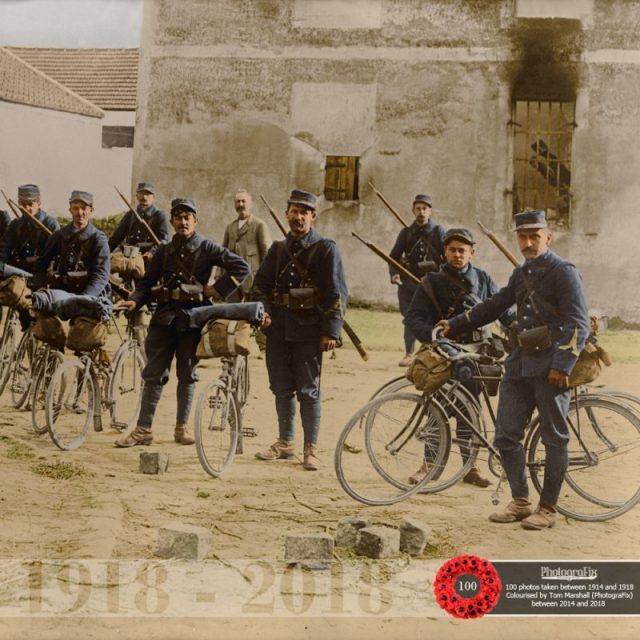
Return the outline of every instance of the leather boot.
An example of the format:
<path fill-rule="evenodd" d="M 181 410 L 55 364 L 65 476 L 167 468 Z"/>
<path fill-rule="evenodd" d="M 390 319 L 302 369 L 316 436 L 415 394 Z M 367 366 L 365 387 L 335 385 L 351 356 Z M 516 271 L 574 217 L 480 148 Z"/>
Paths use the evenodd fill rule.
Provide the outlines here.
<path fill-rule="evenodd" d="M 318 470 L 320 462 L 316 455 L 317 453 L 317 446 L 314 444 L 308 443 L 304 445 L 303 455 L 304 459 L 303 464 L 303 469 L 313 471 Z"/>
<path fill-rule="evenodd" d="M 139 445 L 150 445 L 154 439 L 150 428 L 140 427 L 142 426 L 136 426 L 130 434 L 115 441 L 114 444 L 116 447 L 123 448 L 131 447 Z"/>
<path fill-rule="evenodd" d="M 174 439 L 176 443 L 184 445 L 190 445 L 194 444 L 194 438 L 188 433 L 187 425 L 181 424 L 177 424 L 174 430 Z"/>
<path fill-rule="evenodd" d="M 290 459 L 294 457 L 294 449 L 293 442 L 279 439 L 268 448 L 255 453 L 255 458 L 262 460 L 271 461 L 281 459 Z"/>

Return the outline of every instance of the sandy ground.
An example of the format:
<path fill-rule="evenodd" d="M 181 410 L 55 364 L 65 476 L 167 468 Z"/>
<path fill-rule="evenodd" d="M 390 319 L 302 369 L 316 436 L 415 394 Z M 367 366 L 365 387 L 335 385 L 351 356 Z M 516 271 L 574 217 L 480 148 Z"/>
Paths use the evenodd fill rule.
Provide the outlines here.
<path fill-rule="evenodd" d="M 415 497 L 391 507 L 365 507 L 342 492 L 333 470 L 333 448 L 344 423 L 375 389 L 399 372 L 397 353 L 373 353 L 370 361 L 364 364 L 353 350 L 342 349 L 335 359 L 326 359 L 323 372 L 323 416 L 320 443 L 321 469 L 314 473 L 304 471 L 299 461 L 259 462 L 252 453 L 270 444 L 276 436 L 275 414 L 263 360 L 251 358 L 252 388 L 246 423 L 258 430 L 258 437 L 245 440 L 245 451 L 221 479 L 210 478 L 200 467 L 194 447 L 179 447 L 172 442 L 175 386 L 171 380 L 159 407 L 152 450 L 170 454 L 169 472 L 156 476 L 138 474 L 139 447 L 123 450 L 112 447 L 116 432 L 92 433 L 80 450 L 59 452 L 47 436 L 36 436 L 30 427 L 30 414 L 9 408 L 5 391 L 0 414 L 0 458 L 2 465 L 0 552 L 0 638 L 198 638 L 202 637 L 243 638 L 326 637 L 381 638 L 390 633 L 396 638 L 447 637 L 532 637 L 554 631 L 568 637 L 638 637 L 640 622 L 637 618 L 489 618 L 463 622 L 448 617 L 435 606 L 428 577 L 447 559 L 466 552 L 490 559 L 638 559 L 640 555 L 640 507 L 607 523 L 583 523 L 560 518 L 554 530 L 526 533 L 517 525 L 497 526 L 488 521 L 491 491 L 460 484 L 441 494 Z M 338 590 L 317 574 L 310 581 L 283 573 L 284 537 L 294 532 L 333 533 L 340 517 L 362 515 L 374 522 L 396 525 L 407 516 L 432 526 L 432 539 L 422 559 L 400 558 L 383 564 L 385 570 L 406 577 L 414 571 L 423 572 L 416 602 L 410 607 L 405 597 L 366 592 L 373 600 L 363 601 L 362 589 L 379 585 L 361 570 L 379 571 L 369 562 L 343 554 L 339 556 L 346 573 L 345 591 L 357 599 L 345 606 L 330 599 Z M 148 590 L 156 586 L 158 527 L 175 522 L 209 528 L 212 542 L 206 565 L 223 571 L 218 579 L 229 585 L 244 573 L 244 591 L 220 591 L 217 603 L 204 610 L 183 598 L 193 590 L 193 575 L 205 570 L 193 564 L 167 562 L 166 594 L 146 604 L 125 584 L 127 571 L 145 570 L 133 578 Z M 603 373 L 602 383 L 640 393 L 640 365 L 618 365 Z M 35 463 L 71 460 L 87 473 L 65 480 L 42 477 L 33 472 Z M 103 614 L 93 601 L 106 593 L 102 573 L 111 560 L 108 586 L 120 585 L 120 601 Z M 202 381 L 217 375 L 217 362 L 210 362 L 201 371 Z M 78 583 L 88 584 L 87 604 L 76 601 Z M 74 599 L 77 607 L 57 608 L 55 595 Z M 35 565 L 45 578 L 24 577 Z M 81 567 L 68 565 L 79 559 Z"/>

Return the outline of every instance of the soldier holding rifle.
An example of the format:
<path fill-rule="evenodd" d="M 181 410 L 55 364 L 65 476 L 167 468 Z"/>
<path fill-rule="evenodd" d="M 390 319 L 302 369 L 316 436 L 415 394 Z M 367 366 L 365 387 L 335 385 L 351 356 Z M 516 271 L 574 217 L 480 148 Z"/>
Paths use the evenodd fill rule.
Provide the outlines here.
<path fill-rule="evenodd" d="M 442 256 L 444 236 L 444 228 L 431 220 L 432 204 L 431 195 L 417 194 L 414 199 L 412 209 L 415 221 L 401 230 L 389 255 L 396 261 L 399 262 L 415 276 L 419 278 L 423 277 L 427 272 L 437 270 L 443 260 Z M 405 318 L 417 286 L 390 264 L 389 271 L 391 283 L 398 286 L 398 298 L 401 315 Z M 404 331 L 404 338 L 405 356 L 399 361 L 399 366 L 407 366 L 411 364 L 416 339 L 409 326 L 405 324 Z"/>
<path fill-rule="evenodd" d="M 334 241 L 321 236 L 312 226 L 316 218 L 316 195 L 294 188 L 288 199 L 286 218 L 290 229 L 285 240 L 273 243 L 255 277 L 252 298 L 265 304 L 263 331 L 267 334 L 266 361 L 271 389 L 274 395 L 278 419 L 279 439 L 270 447 L 255 454 L 261 460 L 289 459 L 294 457 L 296 398 L 299 403 L 304 437 L 304 468 L 309 471 L 318 469 L 317 444 L 320 422 L 320 374 L 323 353 L 334 349 L 342 327 L 347 297 L 347 292 L 341 258 Z"/>
<path fill-rule="evenodd" d="M 518 245 L 525 259 L 523 264 L 516 267 L 507 285 L 489 299 L 454 317 L 440 322 L 445 328 L 445 335 L 455 336 L 494 321 L 511 306 L 517 304 L 517 346 L 505 361 L 505 374 L 501 384 L 496 424 L 495 445 L 499 450 L 513 498 L 506 508 L 488 516 L 492 522 L 503 523 L 521 521 L 522 528 L 536 530 L 553 527 L 556 519 L 556 507 L 568 463 L 567 445 L 569 438 L 567 419 L 570 397 L 568 376 L 573 370 L 590 330 L 590 323 L 580 275 L 574 265 L 562 259 L 550 250 L 551 233 L 548 229 L 544 210 L 517 212 L 515 219 Z M 533 512 L 529 498 L 523 442 L 525 429 L 535 408 L 539 410 L 542 438 L 546 453 L 543 488 L 537 508 Z M 500 249 L 507 255 L 509 251 L 499 244 Z"/>

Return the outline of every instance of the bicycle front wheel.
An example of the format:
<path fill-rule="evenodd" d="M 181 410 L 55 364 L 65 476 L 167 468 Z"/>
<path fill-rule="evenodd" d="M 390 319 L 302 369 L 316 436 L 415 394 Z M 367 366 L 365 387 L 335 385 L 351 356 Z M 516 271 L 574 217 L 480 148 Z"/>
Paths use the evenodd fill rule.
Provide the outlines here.
<path fill-rule="evenodd" d="M 12 370 L 10 387 L 12 403 L 15 408 L 19 408 L 23 406 L 28 398 L 32 382 L 32 372 L 37 356 L 38 344 L 37 340 L 33 337 L 30 327 L 22 336 L 16 352 Z"/>
<path fill-rule="evenodd" d="M 72 450 L 78 448 L 86 439 L 94 414 L 95 389 L 93 380 L 89 369 L 90 365 L 79 360 L 66 361 L 53 372 L 46 396 L 46 417 L 48 430 L 54 444 L 63 450 Z"/>
<path fill-rule="evenodd" d="M 13 309 L 9 309 L 5 325 L 4 332 L 0 346 L 0 394 L 2 394 L 10 377 L 16 347 L 15 322 L 14 316 L 17 312 Z"/>
<path fill-rule="evenodd" d="M 63 356 L 60 352 L 53 350 L 49 345 L 44 345 L 40 357 L 36 360 L 31 396 L 31 403 L 32 425 L 36 434 L 41 435 L 47 432 L 46 407 L 46 395 L 53 373 L 60 363 L 64 360 Z"/>
<path fill-rule="evenodd" d="M 381 506 L 394 504 L 426 488 L 434 474 L 428 474 L 423 482 L 413 485 L 407 477 L 421 466 L 427 455 L 436 466 L 441 465 L 449 454 L 450 436 L 446 416 L 437 403 L 430 402 L 421 395 L 413 393 L 395 393 L 382 395 L 370 401 L 354 414 L 344 428 L 337 442 L 334 458 L 335 469 L 339 482 L 346 493 L 356 500 L 368 505 Z"/>
<path fill-rule="evenodd" d="M 116 357 L 110 380 L 107 394 L 112 426 L 121 432 L 135 425 L 139 414 L 142 398 L 141 394 L 142 386 L 142 371 L 145 365 L 144 358 L 140 348 L 137 343 L 130 343 L 123 348 Z"/>
<path fill-rule="evenodd" d="M 568 422 L 571 436 L 568 453 L 569 463 L 558 504 L 558 511 L 569 517 L 584 521 L 602 521 L 620 516 L 637 504 L 640 499 L 640 417 L 621 401 L 601 396 L 584 396 L 578 398 L 577 410 L 575 400 L 571 403 L 568 415 Z M 541 492 L 544 479 L 545 452 L 538 418 L 534 423 L 528 450 L 528 464 L 532 481 L 537 491 Z"/>
<path fill-rule="evenodd" d="M 208 384 L 198 398 L 196 409 L 194 431 L 196 450 L 203 469 L 211 476 L 218 477 L 230 466 L 234 457 L 238 440 L 239 418 L 235 397 L 220 380 L 214 380 Z"/>

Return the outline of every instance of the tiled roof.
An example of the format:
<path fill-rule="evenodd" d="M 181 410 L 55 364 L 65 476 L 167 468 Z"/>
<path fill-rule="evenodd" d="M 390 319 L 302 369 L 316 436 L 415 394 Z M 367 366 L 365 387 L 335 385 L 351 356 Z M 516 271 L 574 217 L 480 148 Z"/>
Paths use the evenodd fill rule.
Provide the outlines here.
<path fill-rule="evenodd" d="M 0 100 L 49 109 L 102 118 L 104 113 L 100 108 L 26 62 L 7 49 L 0 47 Z"/>
<path fill-rule="evenodd" d="M 139 53 L 139 49 L 67 49 L 45 48 L 27 48 L 9 47 L 9 50 L 41 71 L 101 108 L 107 110 L 135 110 Z"/>

